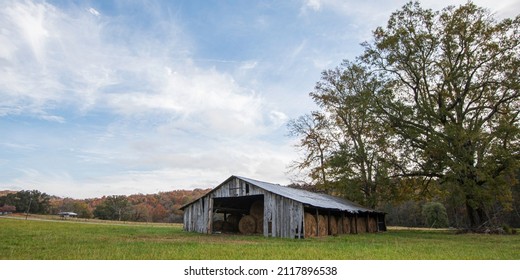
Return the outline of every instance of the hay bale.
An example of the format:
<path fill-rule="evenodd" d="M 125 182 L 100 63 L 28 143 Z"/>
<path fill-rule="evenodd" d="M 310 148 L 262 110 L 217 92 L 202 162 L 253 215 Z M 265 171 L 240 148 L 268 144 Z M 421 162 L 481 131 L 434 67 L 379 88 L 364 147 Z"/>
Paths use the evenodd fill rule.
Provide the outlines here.
<path fill-rule="evenodd" d="M 241 218 L 239 222 L 239 229 L 240 233 L 245 234 L 251 234 L 255 233 L 256 229 L 256 220 L 253 216 L 247 215 Z"/>
<path fill-rule="evenodd" d="M 330 234 L 333 235 L 337 235 L 338 233 L 338 228 L 337 221 L 335 216 L 330 216 L 329 220 L 329 224 Z"/>
<path fill-rule="evenodd" d="M 304 217 L 305 237 L 312 237 L 316 236 L 317 223 L 315 218 L 314 215 L 305 212 Z"/>
<path fill-rule="evenodd" d="M 263 199 L 258 200 L 254 201 L 250 208 L 250 215 L 257 219 L 263 218 L 264 210 L 264 203 Z"/>
<path fill-rule="evenodd" d="M 328 219 L 327 217 L 322 215 L 318 215 L 318 220 L 319 236 L 324 236 L 328 235 Z"/>
<path fill-rule="evenodd" d="M 227 221 L 232 225 L 233 229 L 234 232 L 238 231 L 238 228 L 239 222 L 242 217 L 242 215 L 238 214 L 232 214 L 227 217 Z"/>
<path fill-rule="evenodd" d="M 227 221 L 225 221 L 224 223 L 223 221 L 222 231 L 225 232 L 235 232 L 235 229 L 234 225 Z"/>
<path fill-rule="evenodd" d="M 338 234 L 342 234 L 344 233 L 343 230 L 343 226 L 342 217 L 340 216 L 336 218 L 337 230 Z"/>
<path fill-rule="evenodd" d="M 213 222 L 213 231 L 222 231 L 223 229 L 223 227 L 224 221 L 220 220 L 218 220 Z"/>
<path fill-rule="evenodd" d="M 367 232 L 366 227 L 366 217 L 359 217 L 359 215 L 356 219 L 357 222 L 356 226 L 357 230 L 357 233 L 365 233 Z"/>
<path fill-rule="evenodd" d="M 346 234 L 350 234 L 351 232 L 350 218 L 347 216 L 346 215 L 343 219 L 342 223 L 343 233 Z"/>
<path fill-rule="evenodd" d="M 375 233 L 373 232 L 377 232 L 377 222 L 375 218 L 376 217 L 369 217 L 368 224 L 368 232 Z"/>

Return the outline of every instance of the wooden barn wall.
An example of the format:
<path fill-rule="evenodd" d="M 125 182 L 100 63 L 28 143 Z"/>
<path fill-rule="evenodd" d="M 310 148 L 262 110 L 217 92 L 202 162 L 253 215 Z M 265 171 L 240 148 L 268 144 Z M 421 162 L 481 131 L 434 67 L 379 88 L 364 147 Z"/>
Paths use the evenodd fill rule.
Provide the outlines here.
<path fill-rule="evenodd" d="M 298 237 L 303 237 L 303 207 L 302 203 L 271 193 L 269 193 L 264 196 L 264 221 L 268 221 L 268 223 L 264 223 L 264 236 L 283 237 L 293 238 Z M 268 226 L 270 222 L 273 228 L 269 234 L 268 230 Z"/>
<path fill-rule="evenodd" d="M 209 210 L 210 206 L 210 201 L 207 197 L 203 197 L 194 203 L 190 205 L 184 209 L 184 230 L 192 232 L 196 232 L 207 233 L 208 231 L 208 223 L 210 214 L 211 214 Z"/>
<path fill-rule="evenodd" d="M 205 196 L 188 206 L 184 210 L 184 230 L 193 232 L 208 233 L 212 232 L 211 228 L 213 216 L 213 211 L 212 206 L 213 198 L 246 196 L 257 195 L 264 195 L 264 227 L 263 232 L 264 236 L 283 237 L 293 238 L 299 236 L 303 236 L 303 205 L 296 201 L 274 194 L 248 183 L 249 187 L 246 189 L 246 182 L 236 178 L 222 185 Z M 272 227 L 269 231 L 269 223 Z"/>

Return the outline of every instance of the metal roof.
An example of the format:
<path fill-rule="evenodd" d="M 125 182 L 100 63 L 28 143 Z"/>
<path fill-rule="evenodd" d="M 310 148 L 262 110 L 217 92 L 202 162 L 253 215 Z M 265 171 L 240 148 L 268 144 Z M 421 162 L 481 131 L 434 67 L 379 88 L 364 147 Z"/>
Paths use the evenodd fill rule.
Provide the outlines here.
<path fill-rule="evenodd" d="M 309 191 L 287 187 L 277 184 L 270 183 L 233 175 L 210 192 L 210 193 L 219 188 L 233 178 L 237 178 L 263 189 L 273 193 L 299 202 L 310 206 L 343 211 L 347 211 L 352 213 L 367 212 L 381 212 L 368 208 L 364 207 L 358 204 L 345 199 L 325 194 L 311 192 Z M 180 207 L 182 209 L 195 202 L 200 199 L 200 198 Z"/>
<path fill-rule="evenodd" d="M 321 208 L 333 209 L 355 213 L 360 212 L 380 212 L 375 210 L 367 208 L 348 200 L 326 194 L 316 193 L 304 190 L 292 188 L 276 184 L 260 181 L 239 176 L 232 176 L 231 178 L 235 177 L 261 188 L 268 191 L 279 195 L 302 203 L 308 205 Z"/>

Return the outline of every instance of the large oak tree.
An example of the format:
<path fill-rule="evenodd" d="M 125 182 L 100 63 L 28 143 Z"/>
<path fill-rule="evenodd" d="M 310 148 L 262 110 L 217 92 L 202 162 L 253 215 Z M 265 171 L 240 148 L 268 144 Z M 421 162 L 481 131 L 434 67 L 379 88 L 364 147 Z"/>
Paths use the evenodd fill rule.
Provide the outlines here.
<path fill-rule="evenodd" d="M 520 160 L 519 124 L 520 102 L 520 17 L 497 21 L 490 12 L 470 2 L 457 7 L 451 6 L 439 11 L 424 9 L 416 2 L 411 2 L 391 15 L 386 27 L 378 27 L 373 34 L 373 40 L 364 44 L 365 50 L 356 63 L 345 62 L 341 67 L 324 72 L 311 96 L 322 110 L 292 123 L 292 131 L 303 137 L 300 146 L 306 150 L 308 163 L 314 161 L 314 178 L 321 173 L 322 183 L 331 188 L 337 188 L 337 184 L 360 186 L 357 190 L 372 206 L 376 204 L 378 193 L 390 184 L 381 179 L 401 178 L 401 182 L 435 181 L 451 199 L 465 206 L 469 225 L 475 227 L 487 222 L 492 222 L 499 209 L 506 210 L 512 206 L 512 188 L 519 186 L 515 182 Z"/>
<path fill-rule="evenodd" d="M 520 17 L 497 22 L 488 11 L 471 3 L 456 7 L 450 6 L 438 12 L 421 8 L 418 3 L 410 3 L 391 15 L 386 28 L 380 27 L 375 30 L 373 42 L 365 44 L 364 60 L 375 71 L 382 73 L 389 83 L 389 90 L 381 94 L 377 107 L 382 110 L 384 121 L 392 127 L 395 136 L 407 151 L 400 155 L 409 159 L 405 165 L 400 166 L 403 175 L 433 177 L 447 187 L 451 195 L 458 195 L 465 204 L 470 225 L 477 226 L 492 219 L 487 210 L 498 201 L 505 208 L 510 206 L 515 171 L 518 167 L 519 153 L 520 35 Z"/>

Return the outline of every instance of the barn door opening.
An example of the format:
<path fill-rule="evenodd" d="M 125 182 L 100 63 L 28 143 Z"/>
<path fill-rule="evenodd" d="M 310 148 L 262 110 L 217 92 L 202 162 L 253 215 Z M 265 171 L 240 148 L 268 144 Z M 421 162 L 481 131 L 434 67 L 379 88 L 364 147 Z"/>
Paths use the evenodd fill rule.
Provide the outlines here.
<path fill-rule="evenodd" d="M 252 195 L 250 196 L 223 197 L 213 198 L 213 232 L 239 233 L 248 234 L 263 233 L 264 195 Z"/>

